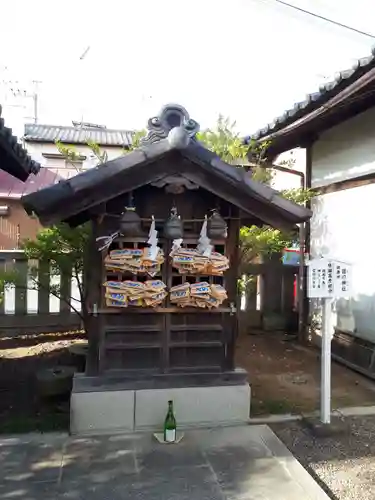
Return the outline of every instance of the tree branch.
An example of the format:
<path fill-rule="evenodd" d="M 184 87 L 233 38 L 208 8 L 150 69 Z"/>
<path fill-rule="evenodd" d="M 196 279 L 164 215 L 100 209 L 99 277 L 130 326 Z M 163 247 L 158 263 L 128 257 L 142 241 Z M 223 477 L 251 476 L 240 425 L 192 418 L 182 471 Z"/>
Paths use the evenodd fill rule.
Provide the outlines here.
<path fill-rule="evenodd" d="M 83 288 L 83 284 L 81 280 L 80 275 L 79 268 L 78 270 L 76 263 L 73 267 L 74 275 L 75 280 L 76 280 L 82 304 L 85 302 L 85 297 Z"/>
<path fill-rule="evenodd" d="M 43 289 L 60 300 L 61 300 L 71 307 L 76 314 L 83 320 L 84 318 L 82 314 L 70 301 L 75 299 L 71 296 L 69 297 L 65 297 L 56 293 L 48 287 L 44 287 L 41 283 L 36 281 L 35 279 L 31 277 L 31 278 L 38 287 L 38 289 Z M 26 287 L 22 285 L 20 286 L 17 285 L 18 288 L 20 288 L 28 290 L 35 290 L 35 288 Z M 70 299 L 72 300 L 67 300 Z"/>

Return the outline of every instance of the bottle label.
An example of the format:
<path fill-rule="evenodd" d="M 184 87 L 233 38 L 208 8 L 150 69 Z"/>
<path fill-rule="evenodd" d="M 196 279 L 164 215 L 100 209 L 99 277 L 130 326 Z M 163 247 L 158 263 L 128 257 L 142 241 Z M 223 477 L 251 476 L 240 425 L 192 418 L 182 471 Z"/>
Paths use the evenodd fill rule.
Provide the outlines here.
<path fill-rule="evenodd" d="M 174 429 L 167 429 L 165 432 L 165 441 L 168 442 L 174 442 L 176 439 L 176 430 Z"/>

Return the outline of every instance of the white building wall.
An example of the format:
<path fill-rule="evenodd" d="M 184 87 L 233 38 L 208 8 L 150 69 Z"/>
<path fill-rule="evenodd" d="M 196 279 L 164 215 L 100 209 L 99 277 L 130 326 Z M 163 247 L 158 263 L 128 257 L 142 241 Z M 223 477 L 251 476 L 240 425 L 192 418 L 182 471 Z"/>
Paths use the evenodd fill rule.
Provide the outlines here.
<path fill-rule="evenodd" d="M 328 256 L 353 264 L 353 294 L 350 300 L 341 299 L 337 302 L 334 323 L 341 329 L 350 331 L 363 338 L 375 341 L 375 261 L 374 257 L 375 235 L 373 228 L 373 214 L 375 214 L 375 183 L 364 186 L 319 196 L 313 202 L 312 206 L 314 213 L 311 223 L 311 252 L 313 257 Z M 314 145 L 313 150 L 312 183 L 315 188 L 375 171 L 375 109 L 360 115 L 324 133 Z"/>
<path fill-rule="evenodd" d="M 67 178 L 77 174 L 77 169 L 70 165 L 65 163 L 65 159 L 54 158 L 52 159 L 43 157 L 43 154 L 59 154 L 59 151 L 54 143 L 50 143 L 30 142 L 25 142 L 25 147 L 33 159 L 39 162 L 43 166 L 57 172 L 62 177 Z M 74 146 L 75 151 L 81 155 L 86 156 L 86 160 L 82 164 L 82 169 L 90 168 L 97 165 L 98 161 L 88 146 L 83 144 L 79 144 Z M 114 159 L 122 155 L 124 151 L 122 147 L 106 147 L 101 147 L 101 152 L 106 151 L 108 155 L 108 160 Z"/>
<path fill-rule="evenodd" d="M 375 107 L 323 133 L 313 147 L 313 162 L 312 185 L 314 187 L 326 185 L 343 180 L 352 178 L 372 172 L 375 172 Z"/>
<path fill-rule="evenodd" d="M 283 165 L 283 162 L 290 162 L 290 164 L 285 164 L 284 166 L 300 172 L 305 173 L 306 165 L 305 149 L 299 148 L 280 154 L 275 164 Z M 275 170 L 272 181 L 272 187 L 279 191 L 293 189 L 297 189 L 301 187 L 301 177 L 290 173 Z"/>

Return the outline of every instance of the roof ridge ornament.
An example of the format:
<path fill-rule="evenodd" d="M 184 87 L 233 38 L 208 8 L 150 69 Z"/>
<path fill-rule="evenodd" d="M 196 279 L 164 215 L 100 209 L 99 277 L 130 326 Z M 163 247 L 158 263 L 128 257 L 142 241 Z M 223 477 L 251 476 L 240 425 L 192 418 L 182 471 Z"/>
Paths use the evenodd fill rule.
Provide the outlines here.
<path fill-rule="evenodd" d="M 140 142 L 141 146 L 152 144 L 168 137 L 171 130 L 178 128 L 184 130 L 184 135 L 190 139 L 194 138 L 200 127 L 198 123 L 195 120 L 191 119 L 187 111 L 183 106 L 176 104 L 166 104 L 161 110 L 158 115 L 149 119 L 147 127 L 147 134 Z"/>

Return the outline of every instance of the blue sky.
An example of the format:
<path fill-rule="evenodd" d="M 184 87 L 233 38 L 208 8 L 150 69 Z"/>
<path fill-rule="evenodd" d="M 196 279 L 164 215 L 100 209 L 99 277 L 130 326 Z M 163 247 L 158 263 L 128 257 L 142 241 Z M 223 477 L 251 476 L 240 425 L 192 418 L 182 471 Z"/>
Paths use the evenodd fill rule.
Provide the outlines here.
<path fill-rule="evenodd" d="M 32 80 L 39 80 L 39 123 L 66 124 L 81 119 L 120 128 L 139 128 L 167 102 L 177 102 L 185 106 L 193 117 L 204 127 L 213 125 L 219 112 L 236 120 L 240 132 L 248 134 L 263 126 L 310 92 L 316 90 L 324 78 L 332 77 L 337 70 L 349 68 L 355 59 L 369 54 L 375 41 L 302 14 L 269 0 L 190 0 L 186 2 L 175 0 L 109 0 L 105 1 L 67 0 L 60 3 L 41 0 L 14 0 L 1 5 L 2 38 L 7 40 L 0 52 L 0 103 L 4 104 L 4 117 L 17 133 L 22 132 L 22 125 L 32 117 L 32 98 L 13 97 L 8 81 L 19 82 L 11 87 L 32 92 Z M 339 0 L 289 0 L 294 4 L 366 31 L 373 31 L 370 0 L 343 1 Z M 79 57 L 90 47 L 84 59 Z"/>

